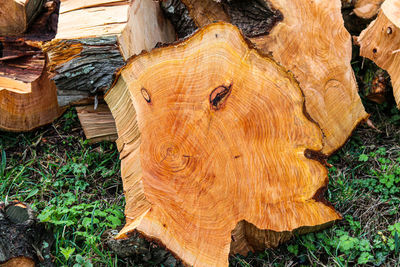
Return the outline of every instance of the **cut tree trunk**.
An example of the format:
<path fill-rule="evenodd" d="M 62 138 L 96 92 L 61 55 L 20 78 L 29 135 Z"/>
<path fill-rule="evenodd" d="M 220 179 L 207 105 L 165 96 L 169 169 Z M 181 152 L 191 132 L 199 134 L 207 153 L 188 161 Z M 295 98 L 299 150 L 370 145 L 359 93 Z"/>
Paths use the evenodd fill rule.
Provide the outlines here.
<path fill-rule="evenodd" d="M 43 47 L 49 58 L 49 71 L 57 86 L 60 106 L 64 106 L 88 97 L 90 94 L 102 93 L 110 88 L 113 79 L 113 75 L 116 70 L 124 65 L 126 59 L 132 55 L 137 54 L 144 50 L 150 50 L 159 42 L 172 42 L 175 38 L 175 34 L 171 25 L 162 16 L 158 3 L 148 0 L 141 0 L 132 2 L 125 0 L 96 0 L 92 1 L 72 0 L 61 0 L 57 35 L 53 41 L 46 43 Z"/>
<path fill-rule="evenodd" d="M 19 35 L 25 32 L 29 25 L 40 11 L 40 9 L 44 0 L 0 0 L 0 35 Z"/>
<path fill-rule="evenodd" d="M 393 0 L 386 0 L 383 4 L 376 20 L 375 20 L 362 32 L 358 38 L 358 42 L 360 46 L 360 55 L 368 58 L 372 60 L 380 67 L 388 71 L 389 75 L 390 75 L 393 88 L 393 91 L 398 108 L 400 108 L 400 33 L 400 24 L 399 20 L 400 16 L 400 2 Z"/>
<path fill-rule="evenodd" d="M 135 230 L 162 243 L 187 264 L 198 266 L 227 266 L 230 249 L 244 253 L 253 248 L 275 246 L 292 235 L 295 230 L 303 227 L 314 230 L 340 219 L 340 215 L 323 199 L 323 191 L 327 184 L 327 170 L 316 158 L 323 146 L 321 129 L 305 115 L 303 95 L 294 77 L 271 59 L 260 55 L 255 50 L 250 49 L 237 28 L 227 23 L 220 22 L 203 28 L 188 40 L 135 57 L 121 70 L 118 80 L 105 97 L 115 119 L 119 137 L 117 143 L 121 156 L 121 168 L 126 199 L 126 224 L 118 238 L 123 238 Z"/>
<path fill-rule="evenodd" d="M 365 111 L 360 99 L 356 82 L 350 63 L 352 51 L 351 40 L 350 36 L 343 25 L 340 0 L 325 1 L 281 0 L 272 0 L 268 1 L 260 0 L 245 1 L 237 0 L 216 2 L 212 0 L 199 1 L 191 0 L 181 0 L 189 9 L 190 14 L 197 26 L 201 27 L 213 21 L 222 20 L 230 22 L 240 28 L 243 32 L 259 50 L 266 54 L 272 54 L 277 61 L 293 73 L 300 84 L 306 99 L 306 108 L 312 119 L 320 125 L 324 134 L 324 147 L 322 152 L 328 156 L 344 144 L 358 123 L 366 119 L 368 115 Z"/>
<path fill-rule="evenodd" d="M 85 134 L 86 138 L 90 143 L 94 143 L 104 141 L 115 141 L 118 137 L 114 119 L 112 115 L 110 110 L 106 104 L 99 104 L 95 109 L 95 105 L 80 106 L 76 107 L 77 112 L 80 122 Z"/>

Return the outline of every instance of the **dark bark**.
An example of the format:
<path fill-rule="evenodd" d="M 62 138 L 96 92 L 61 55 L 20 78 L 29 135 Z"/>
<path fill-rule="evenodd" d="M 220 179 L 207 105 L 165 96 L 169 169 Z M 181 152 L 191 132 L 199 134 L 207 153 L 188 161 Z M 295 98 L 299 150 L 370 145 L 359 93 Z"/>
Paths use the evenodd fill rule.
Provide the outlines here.
<path fill-rule="evenodd" d="M 59 105 L 62 106 L 88 97 L 93 94 L 107 90 L 111 85 L 113 81 L 113 76 L 115 71 L 124 65 L 124 61 L 118 47 L 117 39 L 114 35 L 110 37 L 94 38 L 75 40 L 64 40 L 52 42 L 46 45 L 45 52 L 51 57 L 62 57 L 66 50 L 72 47 L 78 47 L 79 51 L 67 59 L 68 62 L 63 64 L 59 67 L 48 66 L 51 74 L 51 79 L 55 81 L 58 91 Z"/>
<path fill-rule="evenodd" d="M 283 20 L 283 16 L 281 12 L 275 9 L 268 3 L 261 0 L 223 0 L 223 6 L 226 11 L 229 15 L 231 19 L 231 23 L 241 29 L 243 33 L 246 37 L 253 37 L 261 35 L 267 35 L 271 30 L 278 22 Z"/>
<path fill-rule="evenodd" d="M 223 0 L 220 4 L 212 3 L 218 6 L 224 11 L 220 13 L 229 16 L 229 22 L 241 29 L 243 33 L 246 37 L 253 37 L 261 35 L 267 35 L 278 22 L 283 20 L 283 16 L 281 12 L 273 8 L 268 2 L 260 0 Z M 193 21 L 187 6 L 179 0 L 169 0 L 162 3 L 163 10 L 174 26 L 179 38 L 182 38 L 187 36 L 194 32 L 196 25 L 203 26 L 201 21 Z M 219 13 L 218 12 L 211 14 L 195 14 L 200 16 L 209 17 L 210 21 L 211 22 L 225 19 L 212 16 Z"/>
<path fill-rule="evenodd" d="M 186 6 L 179 0 L 169 0 L 161 2 L 161 7 L 165 15 L 171 22 L 173 24 L 179 39 L 185 38 L 193 33 L 197 28 L 196 24 L 190 16 L 189 12 Z"/>
<path fill-rule="evenodd" d="M 136 263 L 144 264 L 142 266 L 158 266 L 183 267 L 184 265 L 178 260 L 168 251 L 162 246 L 154 242 L 148 240 L 137 232 L 132 233 L 127 239 L 121 239 L 117 240 L 113 238 L 119 233 L 115 230 L 108 230 L 103 233 L 102 237 L 103 243 L 117 255 L 122 258 L 131 258 Z M 150 263 L 152 264 L 145 264 Z"/>
<path fill-rule="evenodd" d="M 7 205 L 0 203 L 0 264 L 17 257 L 23 257 L 31 259 L 36 262 L 41 262 L 41 266 L 52 266 L 50 255 L 50 249 L 52 240 L 52 236 L 47 232 L 43 225 L 38 224 L 33 210 L 28 206 L 20 202 L 12 202 L 11 204 Z"/>

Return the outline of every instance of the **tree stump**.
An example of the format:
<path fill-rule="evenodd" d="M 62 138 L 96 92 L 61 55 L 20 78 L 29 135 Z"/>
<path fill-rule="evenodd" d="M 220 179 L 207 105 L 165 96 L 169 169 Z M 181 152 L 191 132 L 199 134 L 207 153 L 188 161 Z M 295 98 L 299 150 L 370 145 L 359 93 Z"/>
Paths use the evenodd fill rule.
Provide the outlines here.
<path fill-rule="evenodd" d="M 229 253 L 231 248 L 244 253 L 257 245 L 276 246 L 294 231 L 303 227 L 314 230 L 342 218 L 323 198 L 323 191 L 327 184 L 327 169 L 317 160 L 323 145 L 321 129 L 305 113 L 303 95 L 294 77 L 270 58 L 259 54 L 249 47 L 239 30 L 230 24 L 220 22 L 202 28 L 188 40 L 132 58 L 121 71 L 118 79 L 105 98 L 115 119 L 119 138 L 117 144 L 121 154 L 121 168 L 126 199 L 126 223 L 118 238 L 123 238 L 135 230 L 164 245 L 187 264 L 197 266 L 227 266 Z"/>
<path fill-rule="evenodd" d="M 394 96 L 399 109 L 400 107 L 400 29 L 400 25 L 399 21 L 400 15 L 400 4 L 398 1 L 386 0 L 383 4 L 376 20 L 375 20 L 362 32 L 358 38 L 358 42 L 360 46 L 360 55 L 368 58 L 375 62 L 380 67 L 388 72 L 391 78 Z"/>

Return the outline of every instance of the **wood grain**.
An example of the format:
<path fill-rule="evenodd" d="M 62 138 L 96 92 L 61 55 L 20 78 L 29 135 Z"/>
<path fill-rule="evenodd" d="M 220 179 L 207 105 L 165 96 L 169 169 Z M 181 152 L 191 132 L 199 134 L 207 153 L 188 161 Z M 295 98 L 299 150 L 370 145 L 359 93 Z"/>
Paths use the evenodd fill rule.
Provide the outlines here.
<path fill-rule="evenodd" d="M 230 24 L 221 22 L 204 27 L 188 40 L 132 58 L 122 70 L 118 80 L 105 97 L 115 119 L 118 133 L 117 144 L 121 154 L 121 173 L 123 178 L 126 201 L 126 224 L 118 237 L 122 238 L 135 229 L 151 238 L 159 241 L 190 266 L 227 266 L 232 232 L 242 220 L 254 226 L 239 234 L 248 235 L 235 245 L 241 251 L 260 246 L 276 246 L 287 237 L 287 233 L 304 226 L 314 229 L 341 218 L 335 210 L 322 199 L 321 193 L 327 184 L 327 171 L 323 165 L 310 157 L 310 151 L 319 151 L 323 148 L 322 133 L 319 127 L 308 119 L 303 110 L 304 99 L 301 91 L 293 76 L 271 59 L 260 55 L 254 50 L 249 48 L 238 29 Z"/>

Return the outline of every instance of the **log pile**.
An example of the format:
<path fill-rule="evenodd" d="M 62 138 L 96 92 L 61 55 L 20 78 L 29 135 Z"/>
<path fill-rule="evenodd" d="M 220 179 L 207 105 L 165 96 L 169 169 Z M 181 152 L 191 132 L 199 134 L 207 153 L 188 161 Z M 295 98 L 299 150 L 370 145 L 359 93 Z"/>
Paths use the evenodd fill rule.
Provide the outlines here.
<path fill-rule="evenodd" d="M 27 131 L 51 122 L 68 106 L 86 104 L 76 108 L 86 136 L 94 142 L 101 140 L 116 140 L 121 160 L 121 170 L 126 200 L 126 224 L 117 237 L 124 238 L 135 232 L 164 245 L 186 264 L 197 266 L 227 266 L 229 254 L 242 253 L 279 245 L 294 235 L 319 230 L 342 218 L 322 196 L 328 182 L 325 159 L 344 144 L 356 126 L 368 118 L 360 99 L 356 82 L 350 63 L 352 51 L 350 35 L 345 28 L 341 12 L 341 1 L 265 0 L 202 0 L 170 0 L 159 2 L 148 0 L 93 0 L 29 1 L 6 0 L 13 13 L 20 18 L 16 30 L 0 18 L 0 130 Z M 391 74 L 393 85 L 397 88 L 397 26 L 392 0 L 386 0 L 376 20 L 359 38 L 362 54 L 371 57 Z M 351 1 L 351 7 L 358 16 L 371 17 L 382 1 L 361 1 Z M 109 107 L 102 104 L 103 96 Z M 0 4 L 0 11 L 7 10 Z"/>
<path fill-rule="evenodd" d="M 30 23 L 34 20 L 36 15 L 40 12 L 43 0 L 4 0 L 0 2 L 1 17 L 0 15 L 0 35 L 4 36 L 7 35 L 17 35 L 25 33 Z"/>

